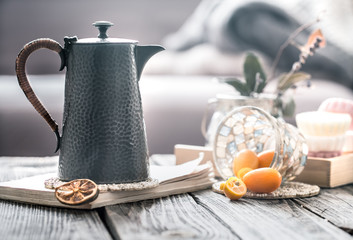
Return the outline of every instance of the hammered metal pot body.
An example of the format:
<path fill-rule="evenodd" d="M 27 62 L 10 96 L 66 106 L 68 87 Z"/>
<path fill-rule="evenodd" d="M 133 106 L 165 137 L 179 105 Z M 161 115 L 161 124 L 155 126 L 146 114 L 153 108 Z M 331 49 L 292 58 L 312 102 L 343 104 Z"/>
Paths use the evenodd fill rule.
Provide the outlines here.
<path fill-rule="evenodd" d="M 138 83 L 135 56 L 135 44 L 122 44 L 118 45 L 108 44 L 101 46 L 94 44 L 74 44 L 70 46 L 67 58 L 67 66 L 63 126 L 60 149 L 59 164 L 59 177 L 63 180 L 69 180 L 81 178 L 87 178 L 99 183 L 118 183 L 142 181 L 147 179 L 149 175 L 148 155 L 145 126 Z"/>

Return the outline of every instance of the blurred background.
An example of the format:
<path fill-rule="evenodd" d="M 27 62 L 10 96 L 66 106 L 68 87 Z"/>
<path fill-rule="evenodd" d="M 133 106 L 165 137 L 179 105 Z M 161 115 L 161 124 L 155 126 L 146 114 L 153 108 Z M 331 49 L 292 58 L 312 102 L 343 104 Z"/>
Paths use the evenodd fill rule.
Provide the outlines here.
<path fill-rule="evenodd" d="M 51 38 L 62 44 L 64 36 L 75 36 L 79 38 L 96 37 L 98 32 L 91 24 L 98 20 L 107 20 L 116 24 L 107 31 L 109 36 L 138 40 L 142 44 L 162 44 L 167 50 L 158 54 L 147 63 L 140 84 L 150 153 L 172 153 L 174 145 L 179 143 L 183 144 L 204 145 L 204 140 L 200 130 L 200 125 L 208 100 L 218 93 L 235 92 L 232 88 L 213 80 L 219 76 L 241 76 L 244 55 L 248 50 L 256 53 L 268 70 L 281 45 L 296 28 L 320 17 L 321 21 L 304 30 L 295 40 L 300 44 L 304 44 L 310 33 L 320 27 L 327 41 L 327 46 L 308 59 L 303 70 L 311 74 L 314 83 L 311 89 L 296 90 L 297 111 L 315 110 L 324 98 L 336 96 L 353 99 L 353 37 L 351 30 L 353 23 L 353 0 L 342 0 L 338 3 L 330 0 L 295 1 L 267 0 L 256 1 L 248 0 L 128 0 L 106 0 L 102 1 L 82 0 L 71 1 L 37 0 L 0 0 L 0 156 L 46 156 L 54 154 L 55 138 L 43 119 L 35 111 L 25 97 L 18 85 L 15 73 L 15 60 L 18 53 L 25 44 L 37 38 Z M 56 53 L 46 50 L 39 50 L 32 54 L 27 64 L 27 71 L 34 90 L 61 127 L 63 107 L 65 70 L 59 73 L 60 60 Z M 299 51 L 295 46 L 289 46 L 284 52 L 276 72 L 288 71 L 298 58 Z"/>
<path fill-rule="evenodd" d="M 91 24 L 98 20 L 105 20 L 113 22 L 116 25 L 109 30 L 109 35 L 113 37 L 119 37 L 138 40 L 141 44 L 156 43 L 160 44 L 165 36 L 178 30 L 185 20 L 194 10 L 201 0 L 184 0 L 180 1 L 164 0 L 151 0 L 147 2 L 142 0 L 128 0 L 130 1 L 116 0 L 93 1 L 79 0 L 74 1 L 64 0 L 60 1 L 48 0 L 0 0 L 0 74 L 15 74 L 14 69 L 15 59 L 18 53 L 25 44 L 35 39 L 44 37 L 53 39 L 62 44 L 64 36 L 76 36 L 80 38 L 97 37 L 98 31 Z M 31 61 L 28 62 L 28 74 L 52 74 L 57 73 L 59 64 L 59 59 L 50 56 L 56 55 L 49 51 L 41 50 L 31 55 Z"/>

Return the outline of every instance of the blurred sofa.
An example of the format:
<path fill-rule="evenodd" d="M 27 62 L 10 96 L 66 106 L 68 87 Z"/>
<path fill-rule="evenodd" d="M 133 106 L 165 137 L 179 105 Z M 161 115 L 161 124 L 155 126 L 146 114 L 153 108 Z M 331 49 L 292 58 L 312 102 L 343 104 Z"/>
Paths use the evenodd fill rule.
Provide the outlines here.
<path fill-rule="evenodd" d="M 140 82 L 140 86 L 150 154 L 161 153 L 172 153 L 175 144 L 203 145 L 205 141 L 201 133 L 200 126 L 208 100 L 220 93 L 235 93 L 232 88 L 215 80 L 218 76 L 240 75 L 242 70 L 243 53 L 248 50 L 255 51 L 264 60 L 266 67 L 271 61 L 271 56 L 256 48 L 247 47 L 241 50 L 223 49 L 207 38 L 200 42 L 194 42 L 186 48 L 174 49 L 170 39 L 178 39 L 195 16 L 201 16 L 200 10 L 207 4 L 211 5 L 232 2 L 228 0 L 221 1 L 203 0 L 197 9 L 199 1 L 175 1 L 156 0 L 150 1 L 134 0 L 128 3 L 123 1 L 107 1 L 106 5 L 90 2 L 84 6 L 82 0 L 74 3 L 63 1 L 58 5 L 42 0 L 30 1 L 35 6 L 28 6 L 24 0 L 5 0 L 0 3 L 0 25 L 3 32 L 12 33 L 0 36 L 0 146 L 0 156 L 43 156 L 54 155 L 56 138 L 45 122 L 28 102 L 18 85 L 14 72 L 14 58 L 24 44 L 39 37 L 49 37 L 61 42 L 65 35 L 84 37 L 93 37 L 97 31 L 89 24 L 98 19 L 106 19 L 117 23 L 110 33 L 111 36 L 139 39 L 141 44 L 160 43 L 167 47 L 166 51 L 155 56 L 147 63 Z M 58 73 L 59 58 L 45 51 L 33 54 L 28 64 L 28 72 L 33 88 L 48 110 L 61 126 L 64 97 L 64 73 Z M 299 87 L 295 91 L 296 112 L 316 110 L 322 101 L 330 97 L 339 97 L 353 99 L 353 91 L 349 74 L 333 76 L 324 73 L 331 70 L 314 65 L 308 72 L 314 75 L 311 88 Z M 21 22 L 11 21 L 11 12 L 19 12 L 24 16 L 29 11 L 28 19 Z M 44 11 L 37 10 L 39 4 L 47 8 L 52 17 L 41 15 Z M 57 8 L 68 7 L 66 18 L 59 16 Z M 328 59 L 331 50 L 325 53 L 323 48 L 323 58 Z M 295 124 L 293 117 L 285 120 Z M 321 63 L 319 57 L 314 56 L 315 61 Z M 338 62 L 343 60 L 339 59 L 335 64 L 342 67 Z M 75 14 L 83 14 L 75 19 Z M 16 26 L 5 23 L 14 22 Z M 119 24 L 119 19 L 125 20 Z M 349 65 L 350 61 L 343 61 Z M 48 19 L 46 23 L 41 20 Z M 284 63 L 283 70 L 287 67 Z M 270 88 L 274 86 L 272 81 Z M 84 9 L 80 9 L 81 4 Z"/>
<path fill-rule="evenodd" d="M 204 145 L 205 141 L 201 133 L 201 123 L 206 107 L 209 98 L 213 98 L 219 93 L 233 93 L 234 91 L 231 87 L 219 83 L 211 76 L 143 75 L 140 82 L 142 101 L 147 132 L 147 136 L 150 154 L 163 153 L 173 153 L 174 145 L 179 144 Z M 19 87 L 15 76 L 0 76 L 1 87 L 0 92 L 0 156 L 47 156 L 54 155 L 56 138 L 47 124 L 34 109 L 27 100 Z M 329 97 L 341 97 L 353 100 L 353 92 L 342 85 L 333 82 L 318 80 L 313 80 L 312 88 L 301 88 L 296 90 L 295 99 L 297 105 L 296 112 L 316 110 L 322 101 Z M 61 127 L 64 96 L 64 75 L 31 75 L 30 78 L 34 89 L 50 113 Z M 286 120 L 294 123 L 293 119 Z"/>

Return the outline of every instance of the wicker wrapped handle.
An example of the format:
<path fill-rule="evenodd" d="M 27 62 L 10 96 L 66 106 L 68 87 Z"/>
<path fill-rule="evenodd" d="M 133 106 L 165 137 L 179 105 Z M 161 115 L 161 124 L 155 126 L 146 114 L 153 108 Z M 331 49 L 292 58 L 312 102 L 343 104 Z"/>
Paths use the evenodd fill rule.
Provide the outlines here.
<path fill-rule="evenodd" d="M 46 48 L 56 52 L 60 55 L 61 59 L 61 63 L 60 72 L 65 66 L 65 61 L 64 50 L 59 43 L 51 39 L 41 38 L 43 39 L 38 39 L 30 42 L 25 45 L 18 55 L 16 62 L 16 72 L 19 84 L 24 93 L 29 101 L 40 115 L 44 118 L 57 137 L 57 147 L 55 151 L 56 153 L 60 146 L 60 135 L 58 130 L 58 126 L 54 119 L 50 115 L 46 109 L 36 95 L 33 90 L 29 82 L 26 74 L 25 69 L 26 62 L 30 54 L 35 51 L 42 48 Z"/>

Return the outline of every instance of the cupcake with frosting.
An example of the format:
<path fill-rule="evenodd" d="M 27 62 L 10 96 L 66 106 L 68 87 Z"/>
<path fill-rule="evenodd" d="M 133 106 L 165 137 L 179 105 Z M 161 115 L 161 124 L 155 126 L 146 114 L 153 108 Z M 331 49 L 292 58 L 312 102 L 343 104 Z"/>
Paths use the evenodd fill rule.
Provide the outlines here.
<path fill-rule="evenodd" d="M 314 111 L 310 112 L 306 112 L 300 113 L 296 115 L 296 122 L 299 129 L 306 138 L 309 149 L 309 156 L 316 157 L 323 157 L 328 158 L 338 156 L 340 155 L 344 146 L 345 142 L 345 135 L 348 129 L 350 128 L 352 120 L 350 114 L 344 113 L 337 113 L 322 111 Z"/>
<path fill-rule="evenodd" d="M 353 120 L 353 100 L 346 99 L 340 98 L 329 98 L 322 102 L 318 109 L 318 111 L 330 112 L 335 113 L 345 113 L 350 115 Z M 353 130 L 353 121 L 352 121 L 350 126 L 350 130 Z"/>
<path fill-rule="evenodd" d="M 343 147 L 343 152 L 346 153 L 353 153 L 353 100 L 341 98 L 329 98 L 322 102 L 320 106 L 319 107 L 318 111 L 332 112 L 335 113 L 346 113 L 350 115 L 352 119 L 351 124 L 349 129 L 346 133 L 345 143 Z"/>

